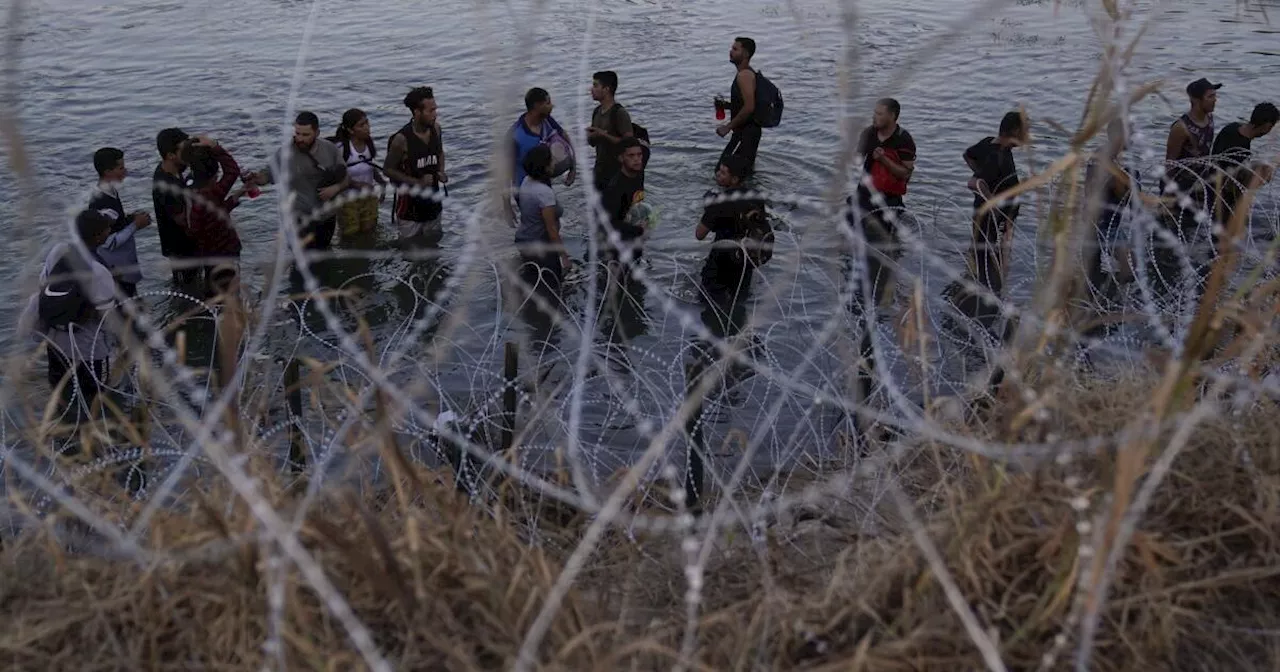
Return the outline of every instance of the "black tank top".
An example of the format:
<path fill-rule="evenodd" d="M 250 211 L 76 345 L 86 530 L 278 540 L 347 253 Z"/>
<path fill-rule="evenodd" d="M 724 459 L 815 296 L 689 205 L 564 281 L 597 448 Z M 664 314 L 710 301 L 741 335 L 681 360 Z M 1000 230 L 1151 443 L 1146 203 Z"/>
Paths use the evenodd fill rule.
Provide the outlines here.
<path fill-rule="evenodd" d="M 736 117 L 739 112 L 743 109 L 745 102 L 739 86 L 736 74 L 731 86 L 730 113 L 732 117 Z M 753 118 L 747 120 L 748 125 L 756 123 Z"/>
<path fill-rule="evenodd" d="M 1173 124 L 1182 123 L 1187 130 L 1192 141 L 1184 144 L 1176 160 L 1182 162 L 1211 155 L 1214 136 L 1214 120 L 1212 114 L 1208 115 L 1207 123 L 1203 126 L 1196 125 L 1187 113 L 1183 113 Z M 1207 167 L 1203 162 L 1193 162 L 1177 166 L 1170 171 L 1172 177 L 1179 186 L 1185 190 L 1191 189 L 1199 183 L 1200 177 Z"/>
<path fill-rule="evenodd" d="M 419 222 L 432 221 L 439 217 L 442 210 L 442 203 L 429 197 L 431 193 L 438 190 L 439 157 L 442 145 L 440 134 L 433 130 L 429 141 L 424 141 L 413 131 L 412 123 L 408 123 L 397 133 L 405 137 L 407 148 L 404 158 L 398 168 L 400 172 L 416 179 L 432 177 L 432 192 L 424 192 L 422 197 L 415 197 L 407 195 L 397 195 L 394 211 L 398 219 Z"/>

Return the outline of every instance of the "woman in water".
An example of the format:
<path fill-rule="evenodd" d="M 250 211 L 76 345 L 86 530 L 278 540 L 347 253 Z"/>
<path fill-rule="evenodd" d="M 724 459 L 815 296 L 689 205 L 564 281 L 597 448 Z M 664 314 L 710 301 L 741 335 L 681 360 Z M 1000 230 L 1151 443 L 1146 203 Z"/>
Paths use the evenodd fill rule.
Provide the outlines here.
<path fill-rule="evenodd" d="M 233 157 L 215 141 L 201 136 L 182 149 L 182 159 L 191 169 L 193 197 L 187 199 L 186 223 L 189 234 L 194 241 L 199 257 L 205 260 L 207 279 L 211 296 L 234 291 L 238 272 L 238 262 L 241 251 L 241 241 L 229 214 L 239 203 L 240 190 L 233 192 L 232 188 L 241 175 L 239 166 Z"/>
<path fill-rule="evenodd" d="M 376 184 L 386 186 L 386 181 L 375 165 L 376 149 L 371 136 L 370 125 L 366 114 L 360 109 L 352 108 L 345 112 L 333 141 L 340 147 L 351 182 L 351 188 L 344 197 L 348 199 L 340 209 L 339 218 L 343 237 L 367 233 L 375 229 L 378 221 L 379 203 L 385 199 L 385 190 L 379 196 L 370 192 Z"/>

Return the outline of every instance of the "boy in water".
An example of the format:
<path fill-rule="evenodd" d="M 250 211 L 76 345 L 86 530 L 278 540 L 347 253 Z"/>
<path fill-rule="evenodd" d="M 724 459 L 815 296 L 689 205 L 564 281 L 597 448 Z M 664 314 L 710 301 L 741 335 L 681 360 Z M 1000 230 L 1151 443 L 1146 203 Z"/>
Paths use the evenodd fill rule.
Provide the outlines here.
<path fill-rule="evenodd" d="M 135 233 L 151 224 L 151 218 L 149 214 L 141 210 L 126 214 L 117 188 L 129 174 L 125 164 L 123 151 L 112 147 L 104 147 L 95 152 L 93 161 L 98 180 L 88 205 L 89 209 L 99 212 L 111 220 L 111 233 L 96 251 L 111 271 L 122 293 L 128 297 L 135 297 L 142 274 L 139 265 Z"/>

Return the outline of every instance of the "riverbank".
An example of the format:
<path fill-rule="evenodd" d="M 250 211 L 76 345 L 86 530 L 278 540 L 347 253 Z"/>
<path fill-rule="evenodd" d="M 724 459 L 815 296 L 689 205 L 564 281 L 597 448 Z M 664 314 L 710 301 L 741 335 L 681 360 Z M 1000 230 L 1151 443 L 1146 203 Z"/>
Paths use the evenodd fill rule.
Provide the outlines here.
<path fill-rule="evenodd" d="M 988 442 L 1040 436 L 1051 459 L 1022 473 L 931 441 L 877 448 L 860 462 L 861 476 L 846 468 L 806 485 L 794 481 L 755 527 L 738 522 L 690 537 L 711 544 L 703 562 L 691 561 L 680 534 L 650 532 L 625 523 L 610 527 L 572 581 L 537 648 L 540 669 L 659 669 L 683 662 L 694 669 L 979 669 L 984 662 L 957 604 L 1010 669 L 1034 669 L 1049 652 L 1063 668 L 1079 648 L 1097 582 L 1084 575 L 1108 543 L 1090 527 L 1106 523 L 1133 444 L 1124 438 L 1150 410 L 1151 378 L 1086 390 L 1046 405 L 1047 417 L 1018 429 L 1024 404 L 997 404 L 984 421 L 949 426 L 956 438 Z M 183 511 L 160 510 L 140 540 L 146 555 L 112 558 L 67 552 L 41 530 L 5 544 L 0 582 L 0 654 L 18 669 L 173 669 L 197 666 L 244 669 L 283 662 L 290 669 L 357 669 L 363 664 L 332 603 L 317 597 L 315 582 L 281 559 L 280 547 L 261 538 L 261 523 L 223 486 L 192 489 Z M 396 669 L 507 669 L 511 664 L 590 526 L 587 519 L 518 487 L 485 508 L 459 500 L 448 473 L 413 467 L 391 481 L 399 488 L 326 493 L 298 524 L 298 542 Z M 1280 594 L 1280 547 L 1276 546 L 1279 414 L 1268 401 L 1239 415 L 1183 413 L 1162 430 L 1143 470 L 1178 450 L 1117 564 L 1097 616 L 1089 669 L 1273 669 L 1274 631 L 1280 622 L 1271 605 Z M 252 474 L 265 501 L 287 520 L 302 501 L 266 469 Z M 736 497 L 739 513 L 761 502 L 758 488 Z M 913 503 L 909 514 L 884 493 L 891 483 Z M 694 619 L 689 620 L 689 568 L 696 581 Z M 138 505 L 117 506 L 110 517 L 136 516 Z M 924 532 L 933 550 L 926 554 L 912 533 Z M 783 507 L 802 492 L 808 502 Z M 1159 467 L 1138 483 L 1154 483 Z"/>

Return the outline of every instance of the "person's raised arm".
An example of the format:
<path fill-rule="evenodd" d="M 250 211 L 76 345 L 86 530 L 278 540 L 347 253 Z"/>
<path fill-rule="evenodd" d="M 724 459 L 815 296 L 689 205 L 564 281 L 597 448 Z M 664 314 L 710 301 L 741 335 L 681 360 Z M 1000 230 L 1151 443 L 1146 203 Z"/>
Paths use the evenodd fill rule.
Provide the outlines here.
<path fill-rule="evenodd" d="M 220 202 L 226 199 L 241 174 L 241 169 L 230 153 L 218 144 L 214 144 L 211 149 L 212 155 L 219 165 L 221 175 L 216 185 L 216 196 L 213 200 Z"/>

